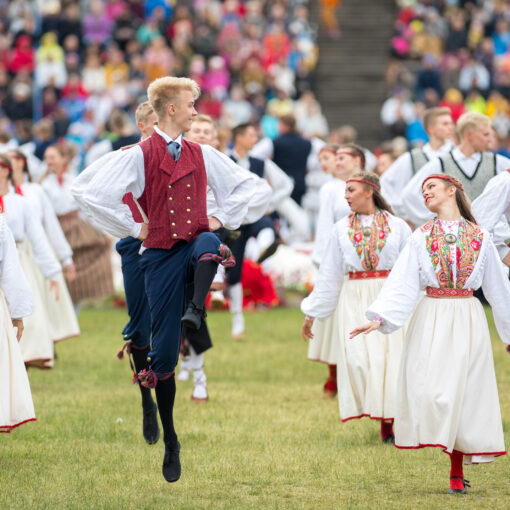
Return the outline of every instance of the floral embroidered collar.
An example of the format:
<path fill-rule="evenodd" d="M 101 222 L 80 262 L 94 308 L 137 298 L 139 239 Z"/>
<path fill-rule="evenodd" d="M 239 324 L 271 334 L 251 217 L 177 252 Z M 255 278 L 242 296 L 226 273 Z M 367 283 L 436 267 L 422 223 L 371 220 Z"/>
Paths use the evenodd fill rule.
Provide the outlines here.
<path fill-rule="evenodd" d="M 348 235 L 351 242 L 355 248 L 357 254 L 361 260 L 362 269 L 372 271 L 376 269 L 379 262 L 379 256 L 386 243 L 390 230 L 388 222 L 387 214 L 378 209 L 373 216 L 371 227 L 364 227 L 359 214 L 355 213 L 349 215 L 349 230 Z"/>

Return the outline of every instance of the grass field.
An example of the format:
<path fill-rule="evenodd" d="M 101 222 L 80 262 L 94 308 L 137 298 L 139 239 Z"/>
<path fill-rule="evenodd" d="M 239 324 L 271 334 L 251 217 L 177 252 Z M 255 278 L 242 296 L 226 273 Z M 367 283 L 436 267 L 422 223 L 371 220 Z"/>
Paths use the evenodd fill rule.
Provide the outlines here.
<path fill-rule="evenodd" d="M 203 406 L 190 402 L 192 382 L 178 383 L 175 417 L 182 448 L 183 477 L 175 484 L 167 484 L 160 474 L 164 443 L 148 446 L 142 438 L 139 390 L 130 383 L 129 362 L 116 360 L 115 353 L 121 345 L 119 333 L 127 318 L 123 310 L 84 310 L 81 315 L 82 337 L 57 344 L 58 360 L 53 371 L 29 371 L 38 422 L 26 424 L 8 435 L 0 435 L 0 509 L 258 509 L 423 508 L 510 508 L 509 462 L 506 456 L 487 466 L 468 466 L 464 472 L 473 487 L 467 496 L 447 496 L 448 457 L 438 449 L 405 452 L 380 443 L 378 424 L 365 419 L 341 424 L 336 400 L 322 400 L 321 387 L 326 375 L 326 367 L 306 361 L 306 346 L 299 336 L 302 314 L 293 308 L 246 314 L 248 337 L 240 343 L 229 339 L 229 316 L 224 313 L 209 313 L 209 323 L 216 346 L 206 354 L 210 401 Z M 493 343 L 507 446 L 510 442 L 510 357 L 494 334 Z"/>

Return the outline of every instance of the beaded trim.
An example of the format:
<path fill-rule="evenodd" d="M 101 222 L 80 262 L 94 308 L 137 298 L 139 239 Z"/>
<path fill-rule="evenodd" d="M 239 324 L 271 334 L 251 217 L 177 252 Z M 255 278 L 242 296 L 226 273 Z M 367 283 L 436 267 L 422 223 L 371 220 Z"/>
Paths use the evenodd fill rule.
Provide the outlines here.
<path fill-rule="evenodd" d="M 350 280 L 371 279 L 380 278 L 385 278 L 389 276 L 391 270 L 382 270 L 378 271 L 363 271 L 349 272 L 348 274 Z"/>
<path fill-rule="evenodd" d="M 464 289 L 444 288 L 426 287 L 426 296 L 433 298 L 468 298 L 473 296 L 473 289 Z"/>

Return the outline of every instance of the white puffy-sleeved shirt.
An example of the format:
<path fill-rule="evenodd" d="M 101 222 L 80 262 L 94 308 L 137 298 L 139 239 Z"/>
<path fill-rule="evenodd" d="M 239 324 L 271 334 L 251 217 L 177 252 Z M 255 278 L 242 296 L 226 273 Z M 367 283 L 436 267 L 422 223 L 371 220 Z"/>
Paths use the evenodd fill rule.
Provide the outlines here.
<path fill-rule="evenodd" d="M 320 265 L 314 289 L 310 295 L 301 302 L 301 310 L 307 315 L 321 319 L 326 318 L 335 311 L 345 275 L 350 272 L 364 271 L 361 260 L 354 245 L 349 238 L 349 218 L 348 215 L 335 224 Z M 391 270 L 411 233 L 409 226 L 403 220 L 388 213 L 388 225 L 391 231 L 387 236 L 386 243 L 379 254 L 379 259 L 376 270 Z M 373 219 L 373 215 L 360 217 L 364 226 L 371 226 Z"/>
<path fill-rule="evenodd" d="M 63 181 L 61 185 L 58 181 L 57 175 L 53 173 L 48 174 L 41 184 L 44 190 L 48 196 L 52 205 L 56 215 L 59 216 L 64 215 L 79 209 L 78 205 L 71 192 L 71 188 L 76 177 L 72 175 L 68 172 L 64 172 L 62 176 Z"/>
<path fill-rule="evenodd" d="M 404 210 L 404 217 L 410 221 L 415 225 L 422 225 L 434 217 L 434 213 L 430 212 L 425 205 L 422 194 L 422 184 L 425 178 L 433 174 L 437 174 L 442 173 L 441 163 L 439 159 L 435 158 L 422 167 L 405 187 L 402 193 L 402 206 Z M 453 157 L 468 178 L 472 178 L 480 162 L 481 157 L 481 153 L 475 153 L 468 157 L 463 154 L 457 146 L 452 152 Z M 510 168 L 510 159 L 500 155 L 496 155 L 496 171 L 498 174 Z"/>
<path fill-rule="evenodd" d="M 35 306 L 32 293 L 29 287 L 19 261 L 18 254 L 13 236 L 7 225 L 7 221 L 4 214 L 0 214 L 0 287 L 4 294 L 11 319 L 21 319 L 32 314 Z"/>
<path fill-rule="evenodd" d="M 26 198 L 12 192 L 10 192 L 3 197 L 6 217 L 8 226 L 12 233 L 16 242 L 22 242 L 26 239 L 29 240 L 33 250 L 34 258 L 43 275 L 47 278 L 52 279 L 56 278 L 61 271 L 61 266 L 53 254 L 42 226 L 37 215 Z"/>
<path fill-rule="evenodd" d="M 482 194 L 472 202 L 472 211 L 478 223 L 492 234 L 497 249 L 501 259 L 502 259 L 510 252 L 510 248 L 504 243 L 508 238 L 508 227 L 510 224 L 510 170 L 501 173 L 490 180 L 486 186 Z M 497 225 L 502 223 L 504 225 Z"/>
<path fill-rule="evenodd" d="M 408 182 L 412 179 L 414 174 L 413 169 L 412 160 L 410 152 L 406 152 L 397 158 L 397 160 L 380 176 L 381 193 L 391 206 L 396 215 L 405 218 L 405 210 L 402 205 L 402 193 Z M 428 142 L 421 148 L 429 161 L 450 151 L 453 147 L 452 141 L 448 141 L 437 150 L 432 149 Z"/>
<path fill-rule="evenodd" d="M 138 144 L 128 149 L 116 151 L 103 156 L 83 171 L 76 179 L 72 188 L 72 194 L 84 212 L 92 218 L 98 227 L 114 236 L 122 238 L 129 236 L 138 237 L 142 225 L 135 222 L 128 206 L 122 203 L 122 197 L 130 191 L 135 198 L 140 198 L 145 188 L 145 173 L 143 152 Z M 214 215 L 226 228 L 237 229 L 249 213 L 255 213 L 249 204 L 255 189 L 252 178 L 226 155 L 207 145 L 201 145 L 208 185 L 213 192 L 218 208 Z M 168 143 L 172 139 L 156 126 L 155 130 Z M 267 202 L 259 204 L 260 216 L 267 210 Z M 183 143 L 180 135 L 175 141 L 180 145 Z"/>
<path fill-rule="evenodd" d="M 420 229 L 416 229 L 413 233 L 399 257 L 376 300 L 366 311 L 366 315 L 369 320 L 373 320 L 378 317 L 383 321 L 379 330 L 383 333 L 388 334 L 403 326 L 423 296 L 426 287 L 439 287 L 439 283 L 426 246 L 425 233 Z M 503 342 L 510 344 L 510 316 L 508 312 L 510 300 L 510 283 L 488 231 L 482 229 L 483 239 L 479 255 L 473 270 L 463 286 L 466 289 L 477 289 L 481 287 L 485 296 L 491 305 L 497 330 Z"/>
<path fill-rule="evenodd" d="M 21 186 L 24 197 L 30 202 L 32 208 L 37 215 L 57 256 L 63 267 L 72 264 L 72 250 L 63 232 L 54 210 L 47 195 L 39 184 L 28 182 L 24 182 Z"/>
<path fill-rule="evenodd" d="M 345 181 L 335 178 L 322 186 L 319 193 L 319 211 L 316 223 L 316 231 L 314 244 L 312 252 L 312 260 L 315 264 L 320 265 L 335 223 L 347 215 L 351 212 L 348 204 L 345 198 L 345 191 L 346 185 Z"/>

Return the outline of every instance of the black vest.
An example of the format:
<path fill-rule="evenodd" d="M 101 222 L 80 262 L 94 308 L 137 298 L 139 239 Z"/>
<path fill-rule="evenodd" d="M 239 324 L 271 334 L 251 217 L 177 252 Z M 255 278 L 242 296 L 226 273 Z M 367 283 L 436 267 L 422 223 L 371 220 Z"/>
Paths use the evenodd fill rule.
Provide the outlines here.
<path fill-rule="evenodd" d="M 248 157 L 249 163 L 249 170 L 253 173 L 257 175 L 258 177 L 263 178 L 264 174 L 264 169 L 265 165 L 263 160 L 250 156 Z M 238 163 L 238 159 L 233 155 L 231 153 L 230 158 L 236 163 Z"/>

